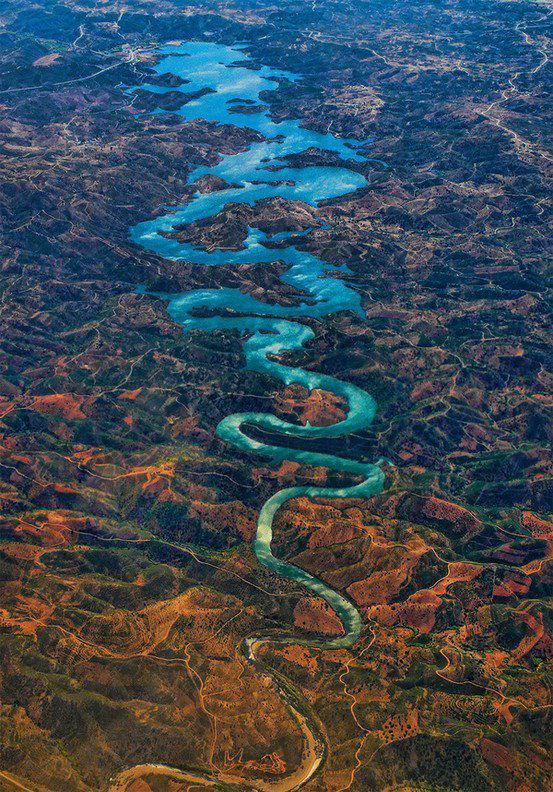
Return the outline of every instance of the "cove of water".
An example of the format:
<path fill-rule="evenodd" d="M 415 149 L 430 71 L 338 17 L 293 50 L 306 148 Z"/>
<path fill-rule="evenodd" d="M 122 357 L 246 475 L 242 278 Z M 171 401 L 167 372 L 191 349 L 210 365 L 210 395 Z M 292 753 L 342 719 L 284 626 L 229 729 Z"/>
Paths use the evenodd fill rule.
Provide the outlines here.
<path fill-rule="evenodd" d="M 298 81 L 301 77 L 276 68 L 256 68 L 241 49 L 209 42 L 189 42 L 161 49 L 162 57 L 154 68 L 159 75 L 170 73 L 186 81 L 178 88 L 147 84 L 139 87 L 156 94 L 181 90 L 184 104 L 177 112 L 186 122 L 202 119 L 214 123 L 250 128 L 264 137 L 241 153 L 222 156 L 214 167 L 199 166 L 189 174 L 189 184 L 210 173 L 225 180 L 230 187 L 207 195 L 196 192 L 184 206 L 171 207 L 165 215 L 135 225 L 129 233 L 135 243 L 166 258 L 206 265 L 256 263 L 283 261 L 288 268 L 281 279 L 306 295 L 295 307 L 270 304 L 231 288 L 193 290 L 186 293 L 160 295 L 167 299 L 169 315 L 187 331 L 194 330 L 236 329 L 247 337 L 243 344 L 247 369 L 268 374 L 287 385 L 297 383 L 311 390 L 317 388 L 343 397 L 347 403 L 347 417 L 332 426 L 316 427 L 292 424 L 268 413 L 246 412 L 229 415 L 218 424 L 217 433 L 224 440 L 243 451 L 252 452 L 277 463 L 289 460 L 362 476 L 362 483 L 340 488 L 306 486 L 281 490 L 271 497 L 261 509 L 253 548 L 260 563 L 282 576 L 298 582 L 327 601 L 343 622 L 344 635 L 318 644 L 325 647 L 352 646 L 362 631 L 362 618 L 353 603 L 309 573 L 272 555 L 271 547 L 274 517 L 282 505 L 295 497 L 319 498 L 369 497 L 382 489 L 384 478 L 379 462 L 375 464 L 345 459 L 334 455 L 286 447 L 285 436 L 299 438 L 334 438 L 367 428 L 373 421 L 376 405 L 372 397 L 361 389 L 330 376 L 284 365 L 275 360 L 281 352 L 299 349 L 314 336 L 312 330 L 299 321 L 302 317 L 321 318 L 337 311 L 350 310 L 362 315 L 359 296 L 344 279 L 334 277 L 348 272 L 347 266 L 333 266 L 291 244 L 274 250 L 265 245 L 267 235 L 252 227 L 241 251 L 208 250 L 162 236 L 179 226 L 216 215 L 228 202 L 254 204 L 261 199 L 277 197 L 303 201 L 315 207 L 322 201 L 344 195 L 367 185 L 366 177 L 348 167 L 346 163 L 368 161 L 359 142 L 308 130 L 297 120 L 273 121 L 263 95 L 276 89 L 280 80 Z M 339 167 L 320 166 L 290 167 L 285 158 L 313 148 L 335 153 L 344 164 Z M 282 436 L 284 445 L 271 445 L 249 438 L 243 427 L 250 425 Z M 287 242 L 302 235 L 285 232 L 269 237 L 269 241 Z M 255 113 L 232 112 L 238 106 L 255 106 Z M 198 316 L 198 309 L 209 309 L 210 316 Z M 221 315 L 231 308 L 240 316 Z M 189 101 L 186 95 L 204 92 Z"/>

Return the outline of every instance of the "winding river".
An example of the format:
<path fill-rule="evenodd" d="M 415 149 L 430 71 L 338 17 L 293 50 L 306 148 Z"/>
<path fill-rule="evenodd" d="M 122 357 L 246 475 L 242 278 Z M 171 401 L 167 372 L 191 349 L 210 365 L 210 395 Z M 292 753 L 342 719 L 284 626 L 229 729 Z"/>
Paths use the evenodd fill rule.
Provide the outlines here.
<path fill-rule="evenodd" d="M 226 416 L 217 427 L 219 437 L 240 450 L 260 455 L 275 463 L 287 460 L 352 473 L 361 483 L 341 488 L 301 486 L 280 490 L 264 504 L 259 514 L 254 550 L 260 563 L 280 576 L 294 580 L 325 600 L 339 616 L 345 630 L 341 636 L 324 641 L 254 637 L 245 642 L 246 657 L 274 681 L 304 735 L 305 754 L 295 770 L 279 781 L 246 781 L 223 774 L 213 779 L 158 765 L 141 765 L 123 772 L 112 784 L 111 790 L 126 789 L 130 780 L 146 773 L 168 775 L 175 780 L 213 784 L 237 784 L 242 788 L 285 791 L 296 789 L 312 777 L 321 763 L 324 751 L 320 728 L 306 712 L 296 691 L 255 657 L 259 645 L 266 641 L 290 642 L 329 648 L 353 646 L 364 627 L 358 610 L 349 600 L 309 573 L 271 554 L 274 517 L 283 504 L 294 498 L 338 498 L 367 497 L 382 490 L 384 476 L 379 462 L 375 464 L 342 458 L 335 455 L 287 447 L 286 438 L 335 438 L 365 429 L 373 422 L 376 406 L 372 397 L 362 389 L 329 376 L 278 363 L 278 354 L 303 347 L 313 336 L 312 330 L 300 321 L 302 317 L 320 318 L 337 311 L 350 310 L 362 315 L 359 294 L 335 274 L 348 274 L 347 266 L 333 266 L 292 244 L 299 235 L 287 232 L 268 237 L 259 229 L 250 228 L 242 250 L 212 252 L 164 235 L 183 225 L 215 215 L 230 202 L 252 204 L 264 198 L 278 197 L 303 201 L 315 207 L 322 201 L 348 194 L 367 184 L 365 176 L 347 167 L 347 161 L 367 162 L 358 142 L 308 130 L 298 120 L 272 121 L 264 94 L 277 88 L 280 80 L 298 81 L 298 76 L 280 69 L 254 66 L 239 46 L 232 47 L 209 42 L 189 42 L 163 48 L 155 70 L 160 75 L 169 73 L 183 79 L 180 89 L 148 84 L 139 87 L 157 94 L 178 90 L 195 96 L 177 111 L 186 122 L 198 119 L 252 129 L 264 136 L 241 153 L 223 156 L 215 167 L 197 167 L 189 176 L 189 184 L 208 174 L 222 178 L 229 187 L 210 193 L 195 193 L 185 206 L 171 207 L 165 214 L 131 228 L 133 242 L 166 258 L 211 265 L 283 261 L 288 267 L 281 280 L 304 293 L 306 299 L 293 306 L 271 305 L 232 288 L 204 289 L 175 294 L 164 294 L 170 315 L 185 331 L 231 329 L 242 332 L 246 369 L 267 374 L 288 385 L 293 383 L 339 395 L 348 403 L 346 418 L 325 428 L 292 424 L 266 412 L 243 412 Z M 343 167 L 319 166 L 289 167 L 286 158 L 313 148 L 336 153 Z M 282 445 L 268 445 L 247 435 L 248 425 L 282 437 Z M 285 243 L 277 248 L 265 245 L 267 241 Z M 229 307 L 236 315 L 228 316 Z"/>

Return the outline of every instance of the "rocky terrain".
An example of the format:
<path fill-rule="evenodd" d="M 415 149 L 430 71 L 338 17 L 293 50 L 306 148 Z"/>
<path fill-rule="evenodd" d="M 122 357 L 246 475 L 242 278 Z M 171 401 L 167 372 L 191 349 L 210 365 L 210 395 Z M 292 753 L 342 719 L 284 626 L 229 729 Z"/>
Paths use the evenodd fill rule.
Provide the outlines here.
<path fill-rule="evenodd" d="M 243 640 L 261 633 L 287 634 L 298 643 L 264 645 L 262 661 L 295 687 L 324 736 L 325 758 L 307 790 L 538 790 L 550 788 L 552 510 L 550 318 L 547 266 L 551 155 L 547 110 L 549 4 L 542 2 L 394 0 L 266 4 L 258 0 L 185 4 L 171 0 L 112 2 L 7 0 L 0 11 L 1 282 L 0 333 L 0 790 L 109 790 L 111 778 L 130 766 L 153 763 L 209 774 L 278 782 L 294 769 L 303 750 L 303 737 L 277 686 L 244 658 Z M 260 506 L 279 488 L 310 483 L 334 486 L 347 477 L 289 462 L 274 467 L 224 444 L 215 434 L 216 423 L 231 412 L 262 409 L 294 422 L 326 426 L 342 419 L 347 406 L 335 395 L 280 384 L 268 376 L 247 371 L 237 332 L 183 333 L 166 313 L 164 300 L 136 292 L 138 284 L 157 292 L 233 286 L 268 302 L 295 306 L 302 295 L 280 280 L 285 264 L 210 267 L 163 259 L 130 243 L 128 228 L 202 192 L 222 189 L 215 179 L 188 185 L 190 170 L 246 148 L 259 134 L 237 126 L 188 122 L 175 115 L 183 94 L 126 90 L 147 83 L 177 87 L 152 71 L 158 46 L 194 38 L 244 44 L 252 60 L 301 74 L 266 97 L 274 120 L 301 117 L 308 128 L 367 141 L 371 162 L 349 164 L 367 174 L 369 186 L 318 208 L 282 200 L 227 205 L 216 217 L 176 229 L 172 237 L 213 249 L 240 250 L 252 223 L 268 233 L 313 231 L 293 242 L 332 264 L 348 263 L 365 317 L 346 312 L 307 322 L 316 335 L 303 351 L 283 355 L 283 362 L 340 377 L 370 392 L 379 405 L 371 430 L 318 445 L 352 459 L 387 457 L 385 490 L 369 500 L 292 500 L 277 517 L 274 550 L 345 594 L 361 610 L 366 628 L 355 648 L 323 650 L 301 642 L 342 633 L 342 625 L 327 604 L 259 566 L 251 548 Z M 191 784 L 151 772 L 128 783 L 128 792 L 184 790 Z M 290 165 L 336 164 L 336 155 L 312 149 L 291 159 Z"/>

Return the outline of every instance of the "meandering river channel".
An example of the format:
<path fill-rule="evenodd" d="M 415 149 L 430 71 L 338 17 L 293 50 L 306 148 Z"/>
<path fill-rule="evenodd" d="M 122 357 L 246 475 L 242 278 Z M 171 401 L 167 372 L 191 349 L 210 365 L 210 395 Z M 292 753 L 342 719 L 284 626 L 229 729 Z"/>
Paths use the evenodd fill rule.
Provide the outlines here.
<path fill-rule="evenodd" d="M 361 313 L 359 296 L 338 273 L 347 275 L 347 266 L 333 266 L 291 244 L 271 249 L 264 242 L 288 240 L 294 234 L 282 233 L 270 237 L 252 227 L 241 251 L 208 250 L 162 235 L 180 226 L 215 215 L 230 202 L 252 204 L 264 198 L 278 197 L 303 201 L 315 207 L 322 201 L 348 194 L 367 184 L 365 176 L 347 167 L 347 161 L 367 161 L 358 142 L 308 130 L 298 120 L 272 121 L 264 94 L 277 88 L 280 80 L 298 81 L 298 76 L 272 67 L 255 68 L 241 49 L 209 42 L 189 42 L 163 48 L 155 70 L 159 75 L 170 73 L 186 81 L 178 88 L 147 84 L 139 87 L 158 94 L 177 90 L 197 96 L 177 110 L 185 122 L 199 119 L 253 129 L 264 137 L 262 141 L 253 143 L 242 153 L 223 156 L 215 167 L 198 167 L 189 174 L 189 184 L 210 173 L 232 186 L 210 193 L 195 193 L 186 205 L 171 208 L 166 214 L 135 226 L 130 233 L 133 242 L 168 259 L 212 265 L 283 261 L 288 267 L 281 279 L 305 294 L 305 300 L 294 306 L 271 305 L 233 288 L 205 289 L 166 295 L 170 315 L 186 332 L 193 330 L 237 329 L 246 337 L 243 345 L 247 369 L 265 373 L 288 385 L 293 383 L 339 395 L 347 402 L 347 417 L 331 426 L 317 427 L 292 424 L 268 413 L 254 412 L 235 413 L 224 418 L 217 427 L 218 436 L 240 450 L 258 454 L 276 463 L 286 460 L 347 472 L 363 479 L 360 484 L 339 488 L 304 486 L 280 490 L 264 504 L 259 514 L 254 550 L 260 563 L 280 576 L 293 580 L 327 601 L 342 621 L 344 632 L 340 637 L 320 642 L 296 640 L 292 642 L 329 648 L 353 646 L 363 627 L 361 615 L 350 601 L 311 574 L 271 554 L 274 517 L 283 504 L 294 498 L 336 498 L 367 497 L 381 490 L 385 479 L 379 463 L 365 463 L 328 454 L 287 447 L 286 438 L 335 438 L 365 429 L 373 422 L 376 406 L 372 397 L 361 389 L 330 376 L 284 365 L 275 360 L 281 352 L 299 349 L 314 336 L 312 330 L 301 322 L 302 317 L 321 318 L 342 309 Z M 245 642 L 245 655 L 275 682 L 304 735 L 305 752 L 296 769 L 280 781 L 247 781 L 223 775 L 213 779 L 158 765 L 137 766 L 122 773 L 112 784 L 111 790 L 126 789 L 130 780 L 148 772 L 209 784 L 238 784 L 243 788 L 285 791 L 296 789 L 314 775 L 324 756 L 320 729 L 305 712 L 296 692 L 257 660 L 256 651 L 260 644 L 275 638 L 254 637 Z M 317 166 L 289 167 L 286 158 L 313 148 L 336 153 L 344 167 Z M 282 445 L 268 445 L 247 435 L 249 425 L 282 437 Z M 238 316 L 227 316 L 230 307 Z M 249 113 L 235 111 L 247 106 Z"/>

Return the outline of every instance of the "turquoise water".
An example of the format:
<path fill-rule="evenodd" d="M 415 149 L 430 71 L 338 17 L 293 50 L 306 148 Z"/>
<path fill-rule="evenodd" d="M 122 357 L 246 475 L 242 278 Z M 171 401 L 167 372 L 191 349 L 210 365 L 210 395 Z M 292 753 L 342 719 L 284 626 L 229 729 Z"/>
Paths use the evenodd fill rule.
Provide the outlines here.
<path fill-rule="evenodd" d="M 260 229 L 251 228 L 241 251 L 208 250 L 160 235 L 181 226 L 219 213 L 229 201 L 252 205 L 260 199 L 278 197 L 303 201 L 315 207 L 322 201 L 347 194 L 367 185 L 366 177 L 351 168 L 351 163 L 367 163 L 362 143 L 304 129 L 299 120 L 272 121 L 264 94 L 277 88 L 280 80 L 298 81 L 299 76 L 266 66 L 256 70 L 241 48 L 206 42 L 190 42 L 164 48 L 155 69 L 159 75 L 170 73 L 186 81 L 180 89 L 184 95 L 203 90 L 201 97 L 185 101 L 178 112 L 185 122 L 199 119 L 253 129 L 265 138 L 252 144 L 242 153 L 222 156 L 214 167 L 199 166 L 189 175 L 189 184 L 205 174 L 219 176 L 232 186 L 210 194 L 195 193 L 185 206 L 171 207 L 166 214 L 134 226 L 129 234 L 135 243 L 166 258 L 206 265 L 221 265 L 283 261 L 288 268 L 281 279 L 306 295 L 295 307 L 270 304 L 231 288 L 193 290 L 186 293 L 160 295 L 168 300 L 168 312 L 184 331 L 236 329 L 246 336 L 243 345 L 247 369 L 267 374 L 287 385 L 295 383 L 311 390 L 317 388 L 342 396 L 348 404 L 346 418 L 331 426 L 315 427 L 292 424 L 268 413 L 252 412 L 235 413 L 224 418 L 217 427 L 218 436 L 238 449 L 260 455 L 275 463 L 289 460 L 355 474 L 362 482 L 344 488 L 296 487 L 279 491 L 266 502 L 260 512 L 253 548 L 260 563 L 282 576 L 296 581 L 327 601 L 343 621 L 345 635 L 320 644 L 327 647 L 352 645 L 362 630 L 362 617 L 351 602 L 309 573 L 272 555 L 273 519 L 283 504 L 294 498 L 332 498 L 367 497 L 382 490 L 384 476 L 379 463 L 372 464 L 323 453 L 267 444 L 250 438 L 243 427 L 254 426 L 286 438 L 335 438 L 365 429 L 373 422 L 376 406 L 372 397 L 360 388 L 326 375 L 284 365 L 273 358 L 282 352 L 302 348 L 313 336 L 313 331 L 299 320 L 303 317 L 321 318 L 337 311 L 350 310 L 362 315 L 359 295 L 336 273 L 348 275 L 347 266 L 333 266 L 287 242 L 310 233 L 280 233 L 268 238 Z M 344 166 L 289 167 L 284 158 L 314 148 L 336 153 Z M 259 111 L 250 115 L 233 112 L 233 106 L 254 104 Z M 147 84 L 139 87 L 157 94 L 178 90 Z M 266 246 L 268 239 L 285 245 L 274 250 Z M 198 317 L 198 309 L 209 309 L 209 316 Z M 238 316 L 220 315 L 231 308 Z"/>

